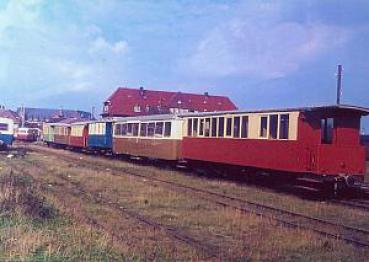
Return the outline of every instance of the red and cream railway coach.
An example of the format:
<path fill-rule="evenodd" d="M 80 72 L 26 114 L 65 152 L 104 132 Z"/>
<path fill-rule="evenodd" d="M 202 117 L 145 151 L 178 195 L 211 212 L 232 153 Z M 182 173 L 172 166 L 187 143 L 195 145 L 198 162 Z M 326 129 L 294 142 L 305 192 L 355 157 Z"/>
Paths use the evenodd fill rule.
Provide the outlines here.
<path fill-rule="evenodd" d="M 77 148 L 82 149 L 87 148 L 88 132 L 88 126 L 89 122 L 77 122 L 79 123 L 75 123 L 71 124 L 71 128 L 69 142 L 69 146 L 73 148 Z"/>
<path fill-rule="evenodd" d="M 147 116 L 123 118 L 114 124 L 113 145 L 113 153 L 144 157 L 167 160 L 179 160 L 182 158 L 181 149 L 181 145 L 183 134 L 183 119 L 173 115 L 155 115 L 153 116 Z"/>
<path fill-rule="evenodd" d="M 362 180 L 365 173 L 365 149 L 360 143 L 360 122 L 361 116 L 369 114 L 369 109 L 344 105 L 272 110 L 246 111 L 218 112 L 182 115 L 185 121 L 185 132 L 183 140 L 182 154 L 184 159 L 189 160 L 212 162 L 222 164 L 252 167 L 263 169 L 311 175 L 315 178 L 342 178 L 340 181 L 350 178 L 358 178 Z"/>

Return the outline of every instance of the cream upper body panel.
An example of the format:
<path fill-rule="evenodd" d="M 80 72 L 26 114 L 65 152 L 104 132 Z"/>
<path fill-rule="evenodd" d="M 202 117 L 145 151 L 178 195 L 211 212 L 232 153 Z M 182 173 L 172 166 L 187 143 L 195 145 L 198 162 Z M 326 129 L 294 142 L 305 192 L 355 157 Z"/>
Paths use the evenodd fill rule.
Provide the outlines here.
<path fill-rule="evenodd" d="M 157 117 L 151 120 L 147 117 L 141 119 L 139 118 L 129 118 L 118 121 L 113 125 L 113 138 L 129 138 L 152 139 L 172 139 L 179 140 L 183 139 L 183 124 L 184 120 L 180 118 L 160 119 Z"/>
<path fill-rule="evenodd" d="M 183 126 L 183 130 L 184 136 L 217 138 L 246 139 L 297 140 L 298 134 L 298 120 L 300 111 L 284 112 L 279 112 L 241 113 L 228 113 L 222 114 L 218 111 L 217 114 L 211 115 L 210 113 L 205 116 L 184 116 L 185 122 Z"/>

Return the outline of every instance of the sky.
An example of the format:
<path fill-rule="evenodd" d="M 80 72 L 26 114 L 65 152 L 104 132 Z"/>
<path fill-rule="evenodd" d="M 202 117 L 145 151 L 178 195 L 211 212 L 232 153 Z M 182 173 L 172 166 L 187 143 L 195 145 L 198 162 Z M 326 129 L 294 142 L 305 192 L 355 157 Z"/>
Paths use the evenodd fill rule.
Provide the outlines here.
<path fill-rule="evenodd" d="M 21 105 L 42 107 L 80 109 L 90 111 L 92 106 L 101 111 L 103 101 L 119 86 L 160 90 L 169 90 L 229 96 L 240 109 L 251 109 L 334 104 L 336 99 L 336 64 L 342 64 L 344 69 L 342 102 L 369 107 L 369 0 L 299 0 L 265 1 L 251 0 L 238 1 L 227 0 L 66 0 L 61 1 L 43 0 L 0 0 L 0 103 L 12 109 Z M 364 120 L 364 128 L 369 131 L 369 120 Z"/>

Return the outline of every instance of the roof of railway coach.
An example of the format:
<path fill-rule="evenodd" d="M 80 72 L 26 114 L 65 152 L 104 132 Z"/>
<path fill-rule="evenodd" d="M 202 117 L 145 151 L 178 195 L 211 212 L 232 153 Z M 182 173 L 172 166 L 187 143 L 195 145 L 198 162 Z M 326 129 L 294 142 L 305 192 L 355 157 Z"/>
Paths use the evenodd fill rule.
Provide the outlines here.
<path fill-rule="evenodd" d="M 349 111 L 359 113 L 364 116 L 369 115 L 369 108 L 362 107 L 358 106 L 339 104 L 341 105 L 334 105 L 316 106 L 306 107 L 284 108 L 271 109 L 249 110 L 237 110 L 218 112 L 213 112 L 191 113 L 187 113 L 178 115 L 181 117 L 210 116 L 215 115 L 236 114 L 259 113 L 263 113 L 286 112 L 313 112 L 322 111 L 320 112 L 329 111 Z"/>
<path fill-rule="evenodd" d="M 131 117 L 124 117 L 118 118 L 117 117 L 116 122 L 120 122 L 137 121 L 141 121 L 160 120 L 169 120 L 180 119 L 179 115 L 177 114 L 157 114 L 155 115 L 150 115 Z"/>

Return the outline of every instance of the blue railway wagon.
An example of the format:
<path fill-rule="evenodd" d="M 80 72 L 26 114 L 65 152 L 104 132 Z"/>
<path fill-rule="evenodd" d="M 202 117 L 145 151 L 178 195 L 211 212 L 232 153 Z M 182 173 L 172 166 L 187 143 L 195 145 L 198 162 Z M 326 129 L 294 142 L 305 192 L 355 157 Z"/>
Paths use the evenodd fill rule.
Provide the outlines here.
<path fill-rule="evenodd" d="M 88 128 L 88 132 L 87 147 L 90 149 L 101 150 L 106 151 L 110 151 L 112 150 L 113 142 L 113 121 L 101 120 L 103 121 L 97 121 L 89 123 Z"/>
<path fill-rule="evenodd" d="M 0 147 L 3 148 L 12 145 L 14 138 L 14 124 L 13 120 L 6 118 L 4 118 L 0 117 Z"/>

